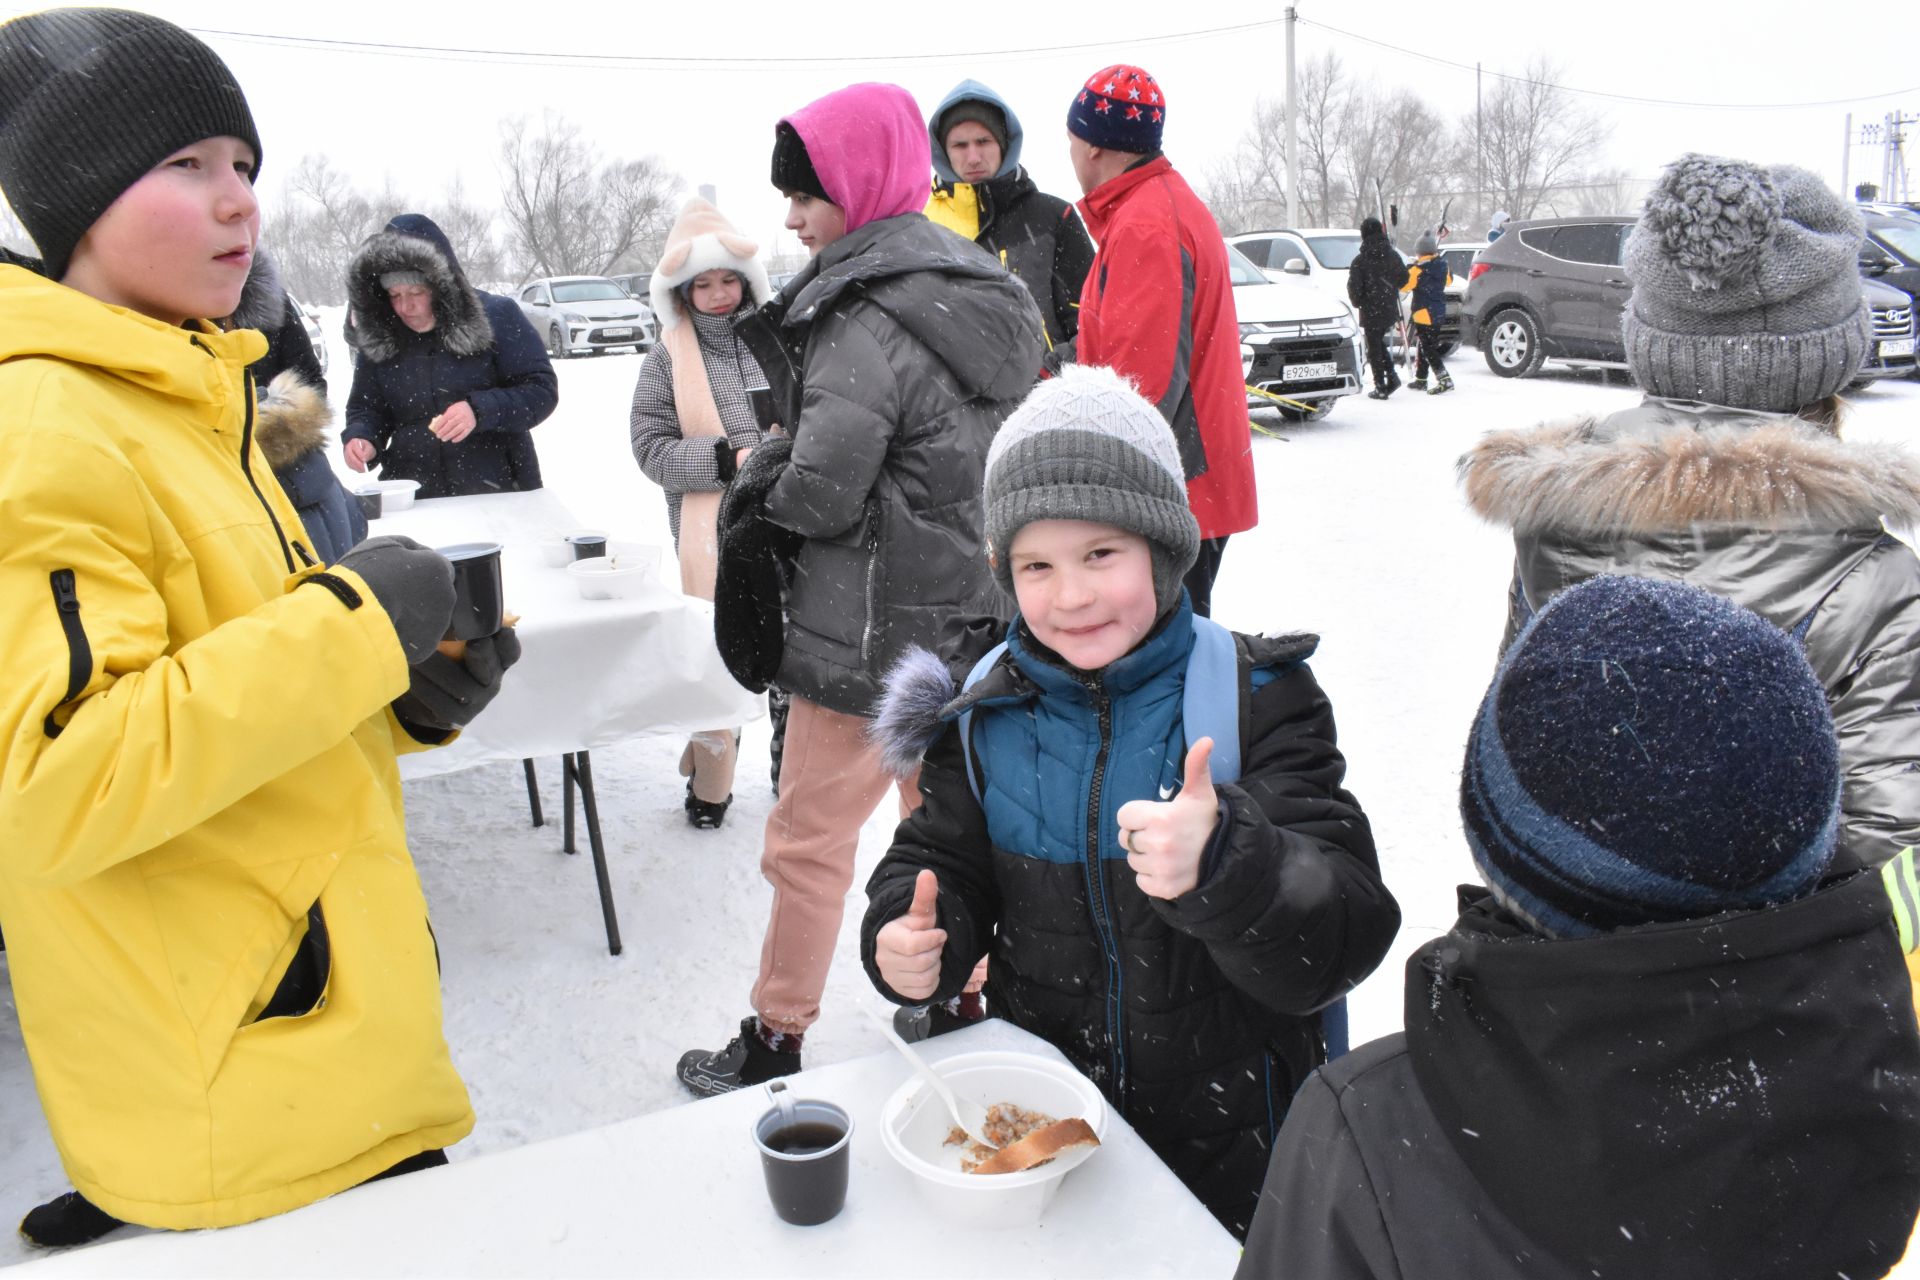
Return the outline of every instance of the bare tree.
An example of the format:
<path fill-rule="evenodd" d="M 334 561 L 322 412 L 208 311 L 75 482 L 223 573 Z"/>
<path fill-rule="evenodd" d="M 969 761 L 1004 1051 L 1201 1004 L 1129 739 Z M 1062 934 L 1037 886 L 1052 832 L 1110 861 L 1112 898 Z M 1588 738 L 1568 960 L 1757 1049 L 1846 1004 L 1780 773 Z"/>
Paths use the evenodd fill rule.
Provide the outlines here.
<path fill-rule="evenodd" d="M 653 158 L 603 161 L 569 120 L 547 112 L 536 129 L 524 115 L 502 123 L 500 166 L 507 245 L 527 275 L 606 274 L 619 263 L 635 261 L 663 238 L 672 216 L 672 201 L 682 184 Z"/>
<path fill-rule="evenodd" d="M 1567 186 L 1595 159 L 1610 129 L 1597 114 L 1584 108 L 1559 83 L 1561 70 L 1541 55 L 1530 61 L 1521 77 L 1499 79 L 1483 100 L 1479 152 L 1492 201 L 1520 220 L 1538 215 L 1556 188 Z M 1472 116 L 1462 122 L 1469 135 L 1475 129 Z"/>
<path fill-rule="evenodd" d="M 1548 204 L 1555 215 L 1637 214 L 1650 185 L 1648 180 L 1634 177 L 1624 168 L 1602 168 L 1581 175 L 1575 182 L 1552 193 Z"/>
<path fill-rule="evenodd" d="M 396 214 L 405 211 L 410 203 L 389 179 L 377 193 L 365 193 L 321 155 L 310 154 L 302 158 L 288 178 L 278 208 L 272 211 L 266 241 L 289 288 L 305 301 L 337 303 L 345 300 L 347 266 L 361 243 Z"/>
<path fill-rule="evenodd" d="M 493 211 L 475 203 L 467 197 L 462 179 L 456 176 L 447 186 L 440 201 L 428 213 L 445 234 L 469 280 L 477 284 L 500 281 L 505 274 L 502 255 L 495 234 L 495 215 Z"/>

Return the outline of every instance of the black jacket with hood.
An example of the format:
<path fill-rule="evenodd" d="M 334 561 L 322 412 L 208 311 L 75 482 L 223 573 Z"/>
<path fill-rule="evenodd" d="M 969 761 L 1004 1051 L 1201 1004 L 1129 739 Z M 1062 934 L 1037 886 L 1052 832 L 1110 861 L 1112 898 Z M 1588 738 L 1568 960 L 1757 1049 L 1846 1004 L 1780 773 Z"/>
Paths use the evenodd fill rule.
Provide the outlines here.
<path fill-rule="evenodd" d="M 347 336 L 357 355 L 343 438 L 371 440 L 384 478 L 419 480 L 418 498 L 430 498 L 541 488 L 540 470 L 530 431 L 553 412 L 558 400 L 558 381 L 541 341 L 513 300 L 477 290 L 469 283 L 445 234 L 427 217 L 405 213 L 363 244 L 349 268 Z M 394 312 L 379 277 L 398 270 L 423 274 L 432 294 L 436 327 L 425 333 L 412 332 Z M 472 407 L 477 426 L 464 441 L 444 444 L 427 427 L 432 419 L 463 399 Z"/>
<path fill-rule="evenodd" d="M 1051 348 L 1068 348 L 1078 331 L 1078 302 L 1095 254 L 1091 239 L 1070 202 L 1040 191 L 1019 161 L 1025 136 L 1017 115 L 994 91 L 976 81 L 966 80 L 952 90 L 932 112 L 929 125 L 936 203 L 961 181 L 949 162 L 939 128 L 945 114 L 956 104 L 973 99 L 999 108 L 1006 121 L 1008 135 L 1000 170 L 986 182 L 971 184 L 977 205 L 978 231 L 974 241 L 1003 262 L 1032 292 L 1046 327 L 1046 338 Z"/>
<path fill-rule="evenodd" d="M 1364 1280 L 1764 1280 L 1883 1276 L 1901 1256 L 1920 1206 L 1920 1042 L 1900 935 L 1882 876 L 1866 871 L 1794 903 L 1703 920 L 1638 927 L 1588 939 L 1547 940 L 1529 932 L 1478 887 L 1462 888 L 1462 915 L 1452 931 L 1421 947 L 1407 963 L 1405 1031 L 1361 1047 L 1308 1079 L 1282 1128 L 1238 1276 Z"/>
<path fill-rule="evenodd" d="M 765 515 L 802 538 L 787 591 L 784 650 L 776 684 L 801 697 L 845 714 L 871 716 L 883 674 L 907 648 L 931 645 L 951 615 L 1005 609 L 985 563 L 982 492 L 985 458 L 994 432 L 1033 384 L 1042 359 L 1039 316 L 1030 294 L 988 253 L 912 213 L 870 222 L 824 248 L 772 303 L 740 319 L 737 330 L 770 382 L 782 422 L 794 424 L 791 461 L 766 492 Z"/>
<path fill-rule="evenodd" d="M 1367 219 L 1368 225 L 1363 228 L 1361 247 L 1350 266 L 1347 284 L 1349 299 L 1360 311 L 1363 326 L 1370 330 L 1385 330 L 1399 320 L 1399 295 L 1408 278 L 1409 267 L 1374 219 Z"/>

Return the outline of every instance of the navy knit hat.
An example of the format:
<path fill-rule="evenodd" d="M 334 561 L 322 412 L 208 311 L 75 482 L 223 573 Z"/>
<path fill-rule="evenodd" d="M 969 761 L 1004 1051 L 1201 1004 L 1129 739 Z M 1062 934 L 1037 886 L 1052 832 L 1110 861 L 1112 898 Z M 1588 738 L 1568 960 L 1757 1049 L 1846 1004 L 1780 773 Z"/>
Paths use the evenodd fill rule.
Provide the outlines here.
<path fill-rule="evenodd" d="M 1139 67 L 1118 63 L 1093 74 L 1078 93 L 1069 109 L 1068 131 L 1092 146 L 1148 155 L 1161 150 L 1166 101 L 1154 77 Z"/>
<path fill-rule="evenodd" d="M 1491 685 L 1469 737 L 1461 788 L 1463 826 L 1476 864 L 1502 904 L 1551 937 L 1587 936 L 1630 925 L 1691 919 L 1791 900 L 1812 891 L 1830 861 L 1837 834 L 1840 772 L 1837 742 L 1825 694 L 1794 640 L 1738 604 L 1689 585 L 1640 578 L 1598 577 L 1560 595 L 1520 634 Z"/>
<path fill-rule="evenodd" d="M 39 249 L 49 278 L 61 279 L 79 240 L 109 206 L 171 153 L 211 137 L 235 136 L 253 148 L 257 178 L 263 151 L 246 99 L 230 70 L 213 50 L 185 29 L 148 14 L 108 8 L 71 8 L 32 13 L 0 25 L 0 188 Z"/>

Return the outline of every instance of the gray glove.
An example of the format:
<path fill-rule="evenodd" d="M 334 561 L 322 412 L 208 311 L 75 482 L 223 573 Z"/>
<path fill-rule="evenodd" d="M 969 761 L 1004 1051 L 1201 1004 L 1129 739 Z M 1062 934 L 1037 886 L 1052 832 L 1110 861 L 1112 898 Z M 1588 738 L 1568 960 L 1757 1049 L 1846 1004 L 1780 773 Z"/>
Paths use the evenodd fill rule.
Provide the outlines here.
<path fill-rule="evenodd" d="M 403 536 L 383 535 L 364 540 L 345 553 L 336 565 L 353 571 L 363 579 L 389 617 L 410 666 L 416 666 L 436 652 L 435 647 L 449 628 L 455 601 L 453 565 L 439 553 Z"/>
<path fill-rule="evenodd" d="M 437 650 L 414 668 L 409 689 L 392 703 L 396 716 L 413 726 L 444 732 L 470 724 L 500 691 L 504 672 L 521 657 L 521 644 L 510 626 L 492 636 L 468 642 L 464 661 L 456 660 Z"/>

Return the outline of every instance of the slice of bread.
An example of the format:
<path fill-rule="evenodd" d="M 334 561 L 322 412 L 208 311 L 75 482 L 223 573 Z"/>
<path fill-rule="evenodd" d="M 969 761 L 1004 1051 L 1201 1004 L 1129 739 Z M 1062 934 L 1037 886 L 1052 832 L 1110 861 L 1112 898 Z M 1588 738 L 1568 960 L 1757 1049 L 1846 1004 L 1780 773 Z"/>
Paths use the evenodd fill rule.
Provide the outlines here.
<path fill-rule="evenodd" d="M 1023 1137 L 992 1154 L 969 1171 L 975 1174 L 995 1174 L 1023 1171 L 1043 1164 L 1069 1151 L 1082 1147 L 1097 1147 L 1100 1140 L 1083 1118 L 1068 1118 L 1036 1128 Z"/>

